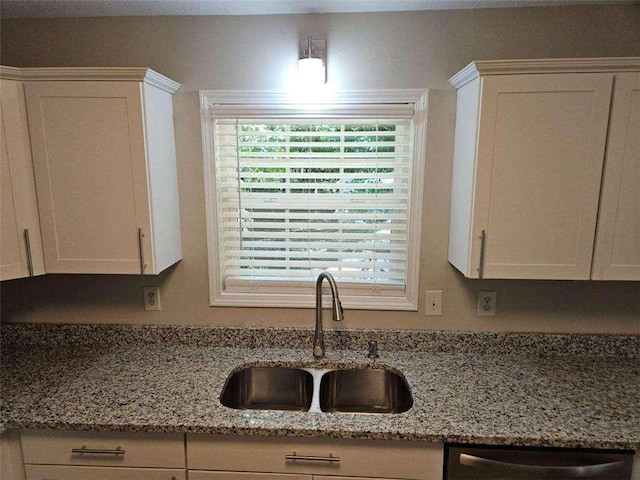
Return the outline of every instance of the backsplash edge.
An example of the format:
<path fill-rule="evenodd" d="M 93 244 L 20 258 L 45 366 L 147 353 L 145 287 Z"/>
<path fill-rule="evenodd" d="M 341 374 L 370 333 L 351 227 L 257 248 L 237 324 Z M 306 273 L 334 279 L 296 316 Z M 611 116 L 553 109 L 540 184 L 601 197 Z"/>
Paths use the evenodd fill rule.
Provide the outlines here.
<path fill-rule="evenodd" d="M 32 346 L 65 347 L 81 346 L 106 347 L 133 345 L 157 345 L 162 346 L 177 345 L 209 347 L 268 348 L 311 348 L 314 329 L 298 327 L 240 327 L 218 326 L 149 325 L 2 323 L 0 327 L 0 346 L 16 348 Z M 366 350 L 369 340 L 377 340 L 379 350 L 443 353 L 483 354 L 512 354 L 546 356 L 582 356 L 640 358 L 640 336 L 633 335 L 510 333 L 382 329 L 346 329 L 342 330 L 325 330 L 325 342 L 328 349 L 349 350 Z"/>

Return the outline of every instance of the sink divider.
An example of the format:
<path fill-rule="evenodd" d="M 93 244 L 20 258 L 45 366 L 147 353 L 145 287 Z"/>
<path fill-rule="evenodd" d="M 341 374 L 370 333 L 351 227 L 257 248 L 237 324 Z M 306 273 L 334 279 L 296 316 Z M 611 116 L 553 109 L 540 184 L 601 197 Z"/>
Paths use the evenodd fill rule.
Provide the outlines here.
<path fill-rule="evenodd" d="M 313 387 L 312 400 L 311 405 L 308 411 L 311 412 L 317 412 L 322 413 L 320 406 L 320 391 L 321 379 L 324 374 L 335 369 L 326 369 L 306 368 L 302 367 L 301 370 L 307 371 L 312 375 L 313 381 Z"/>

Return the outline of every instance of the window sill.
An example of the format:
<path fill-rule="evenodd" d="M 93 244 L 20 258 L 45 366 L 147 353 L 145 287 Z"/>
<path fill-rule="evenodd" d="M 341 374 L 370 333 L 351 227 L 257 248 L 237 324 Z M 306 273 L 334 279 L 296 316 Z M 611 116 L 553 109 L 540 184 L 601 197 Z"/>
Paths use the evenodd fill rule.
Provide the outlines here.
<path fill-rule="evenodd" d="M 315 308 L 315 295 L 303 294 L 289 294 L 237 293 L 223 292 L 211 298 L 210 307 L 249 307 L 272 308 Z M 355 295 L 341 294 L 340 299 L 344 309 L 362 310 L 418 311 L 417 299 L 411 299 L 405 296 Z M 324 298 L 324 305 L 330 305 L 329 298 Z"/>

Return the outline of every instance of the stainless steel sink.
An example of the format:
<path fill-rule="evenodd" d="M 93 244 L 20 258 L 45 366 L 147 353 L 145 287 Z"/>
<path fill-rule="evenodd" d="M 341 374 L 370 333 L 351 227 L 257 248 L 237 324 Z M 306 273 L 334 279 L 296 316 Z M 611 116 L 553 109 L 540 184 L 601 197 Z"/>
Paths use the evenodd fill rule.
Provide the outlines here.
<path fill-rule="evenodd" d="M 221 398 L 221 403 L 228 407 L 238 409 L 306 411 L 310 409 L 313 392 L 313 375 L 307 371 L 295 368 L 273 367 L 249 367 L 233 373 L 224 388 Z"/>
<path fill-rule="evenodd" d="M 405 412 L 412 407 L 413 401 L 408 385 L 402 376 L 388 370 L 380 369 L 351 369 L 323 370 L 307 368 L 261 367 L 248 367 L 234 373 L 226 383 L 221 398 L 221 403 L 229 408 L 256 410 L 285 410 L 296 411 L 395 414 Z"/>
<path fill-rule="evenodd" d="M 379 369 L 347 369 L 331 371 L 322 376 L 319 395 L 320 409 L 326 412 L 381 413 L 391 414 L 404 412 L 410 409 L 413 403 L 412 397 L 406 381 L 399 375 L 391 371 Z"/>

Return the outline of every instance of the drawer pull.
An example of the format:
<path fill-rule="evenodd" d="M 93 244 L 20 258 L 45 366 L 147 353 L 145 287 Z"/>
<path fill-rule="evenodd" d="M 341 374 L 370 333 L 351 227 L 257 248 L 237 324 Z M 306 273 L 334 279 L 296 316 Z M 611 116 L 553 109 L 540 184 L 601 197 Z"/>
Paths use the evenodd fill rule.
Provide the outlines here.
<path fill-rule="evenodd" d="M 103 449 L 92 449 L 88 448 L 84 445 L 80 448 L 74 448 L 70 451 L 75 454 L 90 454 L 105 455 L 109 455 L 124 456 L 125 452 L 119 445 L 115 450 Z"/>
<path fill-rule="evenodd" d="M 290 455 L 285 455 L 285 460 L 290 461 L 302 461 L 319 462 L 340 463 L 340 457 L 334 457 L 333 454 L 329 454 L 329 456 L 315 456 L 301 455 L 297 455 L 295 451 Z"/>

